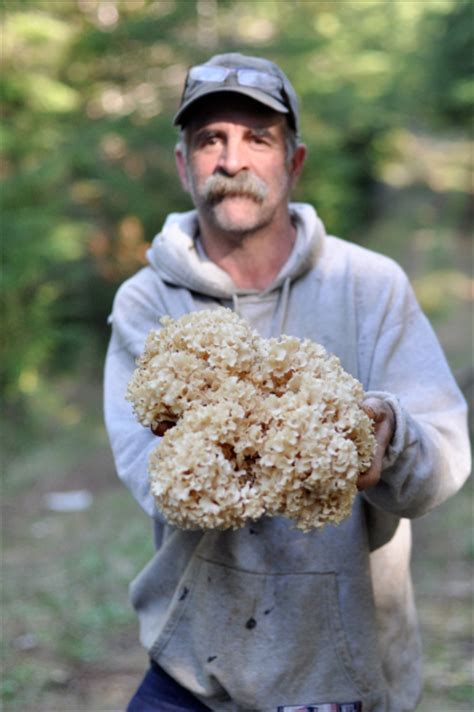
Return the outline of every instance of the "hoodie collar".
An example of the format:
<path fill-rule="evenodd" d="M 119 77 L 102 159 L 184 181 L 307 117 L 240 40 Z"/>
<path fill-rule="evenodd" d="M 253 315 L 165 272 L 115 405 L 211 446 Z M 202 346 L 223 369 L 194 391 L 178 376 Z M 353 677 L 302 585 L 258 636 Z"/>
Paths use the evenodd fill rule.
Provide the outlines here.
<path fill-rule="evenodd" d="M 260 290 L 237 289 L 230 276 L 197 249 L 195 239 L 198 232 L 197 212 L 193 210 L 185 213 L 173 213 L 168 216 L 161 232 L 155 237 L 146 255 L 151 266 L 165 282 L 219 299 L 230 299 L 234 293 L 243 294 L 255 293 Z M 276 278 L 261 294 L 268 293 L 278 288 L 287 280 L 292 281 L 312 267 L 315 263 L 323 245 L 325 235 L 324 226 L 311 205 L 300 203 L 290 203 L 290 211 L 297 229 L 296 240 L 292 251 Z"/>

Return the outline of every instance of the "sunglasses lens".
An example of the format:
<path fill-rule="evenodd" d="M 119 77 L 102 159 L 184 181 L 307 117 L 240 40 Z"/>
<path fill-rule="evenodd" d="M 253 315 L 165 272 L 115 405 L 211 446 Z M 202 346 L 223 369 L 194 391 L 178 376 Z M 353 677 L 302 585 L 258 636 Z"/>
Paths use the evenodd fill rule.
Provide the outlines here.
<path fill-rule="evenodd" d="M 205 82 L 218 83 L 223 82 L 231 75 L 235 76 L 238 85 L 257 88 L 267 91 L 274 92 L 281 89 L 281 82 L 279 78 L 256 70 L 240 68 L 232 68 L 217 66 L 198 65 L 192 68 L 189 73 L 189 80 L 196 82 Z"/>
<path fill-rule="evenodd" d="M 190 80 L 198 82 L 223 82 L 231 72 L 231 70 L 225 67 L 199 65 L 191 68 L 188 75 Z"/>
<path fill-rule="evenodd" d="M 279 78 L 273 76 L 265 73 L 254 70 L 241 69 L 237 71 L 238 83 L 242 86 L 254 87 L 264 89 L 262 90 L 274 91 L 280 89 L 281 85 Z"/>

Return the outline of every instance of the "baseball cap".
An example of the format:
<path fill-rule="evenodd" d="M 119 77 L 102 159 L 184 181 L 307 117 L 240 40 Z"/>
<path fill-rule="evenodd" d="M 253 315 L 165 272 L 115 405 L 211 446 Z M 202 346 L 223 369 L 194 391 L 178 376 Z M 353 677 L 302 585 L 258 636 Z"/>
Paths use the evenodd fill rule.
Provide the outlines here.
<path fill-rule="evenodd" d="M 192 105 L 201 98 L 215 93 L 228 92 L 240 93 L 278 112 L 286 114 L 290 125 L 299 136 L 299 116 L 297 96 L 290 82 L 282 70 L 272 61 L 262 58 L 249 56 L 238 53 L 227 53 L 213 56 L 205 63 L 191 67 L 187 74 L 179 109 L 173 120 L 174 125 L 184 126 L 190 118 Z"/>

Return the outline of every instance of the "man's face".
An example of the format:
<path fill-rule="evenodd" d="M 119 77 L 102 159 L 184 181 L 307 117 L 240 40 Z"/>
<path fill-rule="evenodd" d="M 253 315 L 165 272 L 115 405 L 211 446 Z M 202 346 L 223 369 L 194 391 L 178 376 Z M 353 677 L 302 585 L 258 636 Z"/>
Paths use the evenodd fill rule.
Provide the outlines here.
<path fill-rule="evenodd" d="M 290 190 L 296 178 L 296 173 L 287 159 L 285 147 L 285 120 L 283 116 L 243 97 L 229 96 L 227 106 L 196 114 L 186 130 L 187 156 L 178 153 L 178 166 L 183 183 L 189 191 L 201 218 L 218 231 L 238 237 L 257 231 L 286 215 Z"/>

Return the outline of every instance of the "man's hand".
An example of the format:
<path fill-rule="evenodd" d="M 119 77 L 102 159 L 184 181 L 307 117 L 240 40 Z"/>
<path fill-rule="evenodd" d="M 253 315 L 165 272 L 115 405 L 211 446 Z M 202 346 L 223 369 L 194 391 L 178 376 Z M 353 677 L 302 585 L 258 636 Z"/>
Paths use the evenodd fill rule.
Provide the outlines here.
<path fill-rule="evenodd" d="M 380 479 L 382 468 L 382 463 L 385 452 L 393 436 L 395 428 L 395 417 L 392 409 L 389 404 L 378 398 L 367 398 L 362 404 L 362 408 L 374 423 L 375 435 L 377 442 L 377 446 L 373 461 L 369 469 L 359 475 L 357 482 L 357 489 L 361 491 L 377 484 Z"/>

